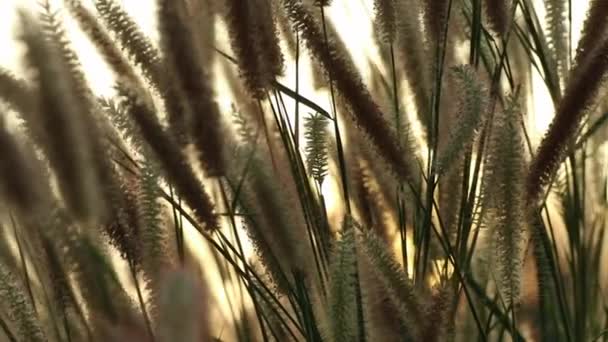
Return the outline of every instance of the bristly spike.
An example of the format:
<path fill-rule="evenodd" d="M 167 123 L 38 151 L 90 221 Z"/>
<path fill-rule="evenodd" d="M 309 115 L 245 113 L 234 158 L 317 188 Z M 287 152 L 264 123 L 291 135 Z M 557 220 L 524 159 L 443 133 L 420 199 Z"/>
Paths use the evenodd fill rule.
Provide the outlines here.
<path fill-rule="evenodd" d="M 357 240 L 358 246 L 360 246 L 363 258 L 370 266 L 390 300 L 392 305 L 399 314 L 402 325 L 414 341 L 419 341 L 421 334 L 418 322 L 423 319 L 423 309 L 416 294 L 412 284 L 403 271 L 401 267 L 395 260 L 389 248 L 377 235 L 374 231 L 359 227 L 355 222 L 354 224 L 361 233 Z"/>
<path fill-rule="evenodd" d="M 306 154 L 306 159 L 309 172 L 316 181 L 321 185 L 328 171 L 327 139 L 327 127 L 328 121 L 326 117 L 318 113 L 315 113 L 306 118 L 305 125 L 305 130 L 306 146 L 305 150 Z"/>
<path fill-rule="evenodd" d="M 174 85 L 175 71 L 169 69 L 156 47 L 149 40 L 125 10 L 113 0 L 94 0 L 97 10 L 108 29 L 112 32 L 118 43 L 132 60 L 141 70 L 144 77 L 150 81 L 152 88 L 158 92 L 164 103 L 167 119 L 173 135 L 182 146 L 188 144 L 188 128 L 192 114 L 186 103 L 184 94 Z M 161 32 L 164 32 L 164 21 L 160 21 Z M 161 34 L 161 43 L 165 41 L 162 33 Z M 172 48 L 167 50 L 171 52 Z"/>
<path fill-rule="evenodd" d="M 356 275 L 357 270 L 355 242 L 355 229 L 347 229 L 342 235 L 335 248 L 334 255 L 332 259 L 331 272 L 327 313 L 327 335 L 329 341 L 339 342 L 356 340 L 357 326 L 357 304 L 356 289 L 358 285 Z"/>
<path fill-rule="evenodd" d="M 455 126 L 452 130 L 445 148 L 438 156 L 438 168 L 440 172 L 447 170 L 462 154 L 473 142 L 477 132 L 483 121 L 485 112 L 487 109 L 487 91 L 472 67 L 464 65 L 454 68 L 454 73 L 460 89 L 459 90 L 461 94 L 460 98 L 458 119 Z"/>
<path fill-rule="evenodd" d="M 454 341 L 455 312 L 457 308 L 457 304 L 458 298 L 452 281 L 446 280 L 444 283 L 439 285 L 435 292 L 431 294 L 431 297 L 425 308 L 425 313 L 427 323 L 423 325 L 424 334 L 421 341 L 437 342 L 442 341 Z M 439 325 L 435 323 L 439 321 L 443 323 Z"/>
<path fill-rule="evenodd" d="M 95 6 L 106 26 L 109 30 L 113 32 L 118 42 L 133 60 L 136 65 L 140 67 L 144 76 L 150 80 L 153 86 L 161 89 L 164 82 L 162 74 L 163 62 L 157 49 L 145 35 L 125 10 L 114 0 L 95 0 Z"/>
<path fill-rule="evenodd" d="M 162 274 L 168 270 L 170 266 L 170 262 L 167 257 L 166 243 L 167 237 L 162 222 L 162 208 L 159 202 L 160 195 L 159 186 L 159 178 L 157 174 L 158 167 L 152 165 L 153 162 L 145 161 L 141 169 L 138 186 L 137 207 L 140 231 L 138 233 L 139 246 L 138 250 L 141 250 L 141 266 L 145 279 L 146 287 L 149 292 L 149 308 L 153 322 L 157 322 L 158 318 L 158 309 L 156 305 L 159 301 Z"/>
<path fill-rule="evenodd" d="M 174 185 L 178 194 L 192 210 L 196 219 L 205 225 L 206 229 L 218 229 L 218 219 L 214 212 L 214 205 L 206 192 L 202 183 L 195 174 L 191 165 L 186 162 L 185 156 L 176 143 L 165 131 L 161 125 L 151 104 L 130 89 L 120 88 L 119 91 L 125 102 L 125 109 L 137 127 L 140 133 L 164 171 L 168 182 Z"/>
<path fill-rule="evenodd" d="M 245 229 L 262 263 L 279 291 L 287 293 L 293 285 L 293 272 L 306 272 L 310 266 L 310 249 L 308 243 L 302 243 L 301 238 L 305 233 L 305 222 L 301 212 L 296 207 L 292 187 L 279 175 L 271 173 L 268 160 L 261 156 L 251 155 L 249 150 L 238 149 L 235 154 L 236 163 L 229 169 L 228 178 L 232 184 L 242 184 L 239 192 L 238 203 L 241 211 L 245 213 L 244 220 Z M 247 163 L 247 174 L 243 176 L 242 167 L 241 163 Z"/>
<path fill-rule="evenodd" d="M 521 288 L 524 242 L 526 238 L 526 221 L 525 204 L 523 198 L 524 185 L 521 179 L 525 172 L 524 145 L 522 133 L 520 129 L 520 113 L 516 98 L 509 97 L 503 112 L 498 113 L 494 119 L 493 137 L 490 143 L 483 189 L 483 199 L 491 221 L 487 222 L 493 238 L 495 280 L 501 296 L 508 308 L 519 301 Z"/>
<path fill-rule="evenodd" d="M 64 0 L 67 9 L 78 23 L 81 29 L 86 33 L 88 37 L 95 46 L 105 61 L 112 70 L 114 75 L 118 79 L 118 83 L 125 84 L 136 87 L 140 89 L 144 88 L 140 79 L 131 65 L 109 34 L 96 18 L 96 17 L 87 7 L 83 6 L 79 0 Z"/>
<path fill-rule="evenodd" d="M 227 24 L 231 45 L 236 57 L 237 63 L 242 76 L 251 95 L 256 98 L 262 98 L 266 90 L 270 89 L 273 81 L 283 73 L 283 56 L 280 48 L 276 23 L 271 5 L 268 0 L 253 0 L 249 1 L 233 0 L 227 0 L 226 7 L 225 20 Z"/>
<path fill-rule="evenodd" d="M 159 19 L 162 35 L 162 44 L 170 70 L 174 72 L 177 83 L 178 93 L 183 94 L 183 100 L 191 117 L 185 117 L 173 123 L 176 127 L 177 135 L 183 134 L 180 130 L 184 129 L 191 136 L 200 155 L 200 159 L 207 172 L 212 176 L 220 176 L 224 174 L 225 168 L 223 157 L 222 128 L 221 116 L 218 105 L 215 101 L 209 79 L 208 72 L 202 64 L 202 56 L 199 44 L 194 35 L 194 27 L 189 24 L 189 18 L 186 12 L 187 8 L 183 0 L 161 0 L 159 4 Z M 188 129 L 189 124 L 193 127 Z"/>
<path fill-rule="evenodd" d="M 605 56 L 608 52 L 608 40 L 603 39 L 599 45 L 587 47 L 593 51 L 583 51 L 584 57 L 577 61 L 569 76 L 563 96 L 557 105 L 556 114 L 546 134 L 541 142 L 533 159 L 526 179 L 526 195 L 529 206 L 533 208 L 542 197 L 543 188 L 550 182 L 562 161 L 567 147 L 570 143 L 581 123 L 583 116 L 592 104 L 608 70 L 608 60 Z"/>
<path fill-rule="evenodd" d="M 374 0 L 375 20 L 377 28 L 380 32 L 382 37 L 388 45 L 394 42 L 396 34 L 396 0 Z"/>
<path fill-rule="evenodd" d="M 511 15 L 510 13 L 512 0 L 485 0 L 485 8 L 487 15 L 488 20 L 493 31 L 497 33 L 501 36 L 504 36 L 507 32 L 507 30 L 511 20 Z"/>
<path fill-rule="evenodd" d="M 88 86 L 83 68 L 77 55 L 68 37 L 61 17 L 58 11 L 52 9 L 48 0 L 45 0 L 40 3 L 41 9 L 40 18 L 43 30 L 50 44 L 55 46 L 69 71 L 73 80 L 74 91 L 77 92 L 84 106 L 91 105 L 86 103 L 87 99 L 92 98 L 93 94 Z"/>
<path fill-rule="evenodd" d="M 280 47 L 280 43 L 278 25 L 275 12 L 270 0 L 251 0 L 256 2 L 255 6 L 257 15 L 256 19 L 257 31 L 256 35 L 258 40 L 261 64 L 265 71 L 267 80 L 271 82 L 277 77 L 283 75 L 284 69 L 284 57 Z"/>
<path fill-rule="evenodd" d="M 367 135 L 380 155 L 385 159 L 393 171 L 397 175 L 405 182 L 411 182 L 414 178 L 414 167 L 408 162 L 408 156 L 414 155 L 414 151 L 407 151 L 399 144 L 395 134 L 364 84 L 359 73 L 353 63 L 348 61 L 331 42 L 326 45 L 323 32 L 319 24 L 307 7 L 297 0 L 284 0 L 283 3 L 295 30 L 299 32 L 311 54 L 322 66 L 326 73 L 331 73 L 333 83 L 337 92 L 349 107 L 352 119 Z"/>
<path fill-rule="evenodd" d="M 111 201 L 112 210 L 111 215 L 104 226 L 104 232 L 107 236 L 110 244 L 116 248 L 122 258 L 133 265 L 137 270 L 141 265 L 141 252 L 139 235 L 141 231 L 139 216 L 137 205 L 137 198 L 136 183 L 134 179 L 121 179 L 119 184 L 114 185 L 110 190 L 112 196 Z"/>
<path fill-rule="evenodd" d="M 448 0 L 423 0 L 423 11 L 425 22 L 425 28 L 427 35 L 427 41 L 433 44 L 440 44 L 443 39 L 443 32 L 444 28 L 447 23 Z"/>
<path fill-rule="evenodd" d="M 567 19 L 566 15 L 568 10 L 567 7 L 568 5 L 567 0 L 544 0 L 546 12 L 546 19 L 548 34 L 548 44 L 554 56 L 557 63 L 557 70 L 558 74 L 563 80 L 568 70 L 568 60 L 569 56 L 568 35 Z"/>
<path fill-rule="evenodd" d="M 42 3 L 41 21 L 44 25 L 44 30 L 50 44 L 56 47 L 68 70 L 68 76 L 72 81 L 73 93 L 79 109 L 81 120 L 89 138 L 90 150 L 89 154 L 93 157 L 94 167 L 101 189 L 101 193 L 106 210 L 104 220 L 116 209 L 113 202 L 114 197 L 113 191 L 117 186 L 117 179 L 114 168 L 108 153 L 108 141 L 102 137 L 106 134 L 112 134 L 113 130 L 110 124 L 104 116 L 87 81 L 86 75 L 77 53 L 67 34 L 61 17 L 51 7 L 48 0 Z"/>
<path fill-rule="evenodd" d="M 608 2 L 604 0 L 590 0 L 587 16 L 584 22 L 581 34 L 576 50 L 576 54 L 574 64 L 575 66 L 581 63 L 583 63 L 586 56 L 590 55 L 599 41 L 604 41 L 607 37 L 608 22 L 606 18 L 608 15 Z"/>
<path fill-rule="evenodd" d="M 56 46 L 47 42 L 39 23 L 27 15 L 22 13 L 21 21 L 23 33 L 22 37 L 28 49 L 27 60 L 30 67 L 35 70 L 39 96 L 38 108 L 23 116 L 33 135 L 38 138 L 37 144 L 43 149 L 57 177 L 62 196 L 67 206 L 77 218 L 91 223 L 96 221 L 102 216 L 101 209 L 104 204 L 101 197 L 99 180 L 96 175 L 90 137 L 84 135 L 88 133 L 85 114 L 89 114 L 80 99 L 74 92 L 76 80 L 72 76 L 69 66 L 62 57 Z"/>
<path fill-rule="evenodd" d="M 400 0 L 396 2 L 396 12 L 397 26 L 396 43 L 399 59 L 403 65 L 405 71 L 408 84 L 414 95 L 414 99 L 420 123 L 422 124 L 426 131 L 430 125 L 431 91 L 431 85 L 430 76 L 432 67 L 427 65 L 426 61 L 429 55 L 430 49 L 426 46 L 423 32 L 422 21 L 419 17 L 420 5 L 419 0 Z M 412 45 L 419 48 L 411 49 Z"/>
<path fill-rule="evenodd" d="M 260 60 L 256 58 L 257 54 L 255 43 L 251 36 L 251 27 L 253 27 L 255 21 L 252 17 L 252 11 L 248 1 L 232 0 L 228 0 L 226 3 L 227 8 L 225 16 L 232 48 L 235 54 L 239 68 L 241 76 L 244 80 L 247 88 L 253 97 L 259 98 L 263 97 L 263 93 L 266 86 L 261 71 Z"/>

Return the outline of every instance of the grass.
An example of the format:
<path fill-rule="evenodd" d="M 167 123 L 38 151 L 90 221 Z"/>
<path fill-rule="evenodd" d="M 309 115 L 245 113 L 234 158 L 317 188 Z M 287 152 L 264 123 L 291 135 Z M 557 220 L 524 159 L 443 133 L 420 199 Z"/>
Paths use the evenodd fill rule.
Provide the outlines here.
<path fill-rule="evenodd" d="M 608 339 L 608 304 L 603 300 L 606 282 L 602 268 L 608 180 L 606 176 L 604 78 L 608 69 L 605 1 L 591 0 L 579 43 L 573 41 L 572 2 L 563 0 L 381 0 L 369 1 L 379 60 L 370 60 L 371 80 L 367 85 L 331 18 L 332 1 L 264 0 L 157 0 L 158 41 L 151 40 L 116 0 L 65 0 L 62 12 L 44 0 L 36 12 L 19 11 L 18 36 L 26 51 L 21 62 L 27 74 L 17 76 L 0 67 L 1 126 L 0 195 L 3 204 L 0 225 L 0 341 L 600 341 Z M 114 79 L 113 96 L 103 98 L 90 89 L 80 55 L 63 25 L 68 16 L 75 21 L 103 59 Z M 539 75 L 555 107 L 554 119 L 538 143 L 532 137 L 528 121 L 533 73 Z M 327 91 L 329 102 L 321 103 L 306 91 L 304 62 L 313 69 L 312 87 Z M 229 112 L 218 104 L 220 75 L 234 99 Z M 295 69 L 295 84 L 286 82 L 287 67 Z M 228 40 L 223 40 L 216 26 L 226 29 Z M 537 13 L 547 13 L 544 24 Z"/>

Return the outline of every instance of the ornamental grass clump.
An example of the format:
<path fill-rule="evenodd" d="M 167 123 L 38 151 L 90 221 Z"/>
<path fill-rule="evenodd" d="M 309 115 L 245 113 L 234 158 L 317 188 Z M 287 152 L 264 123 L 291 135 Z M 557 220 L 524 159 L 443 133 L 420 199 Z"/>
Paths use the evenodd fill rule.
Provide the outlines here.
<path fill-rule="evenodd" d="M 153 25 L 143 25 L 126 1 L 110 0 L 41 1 L 40 6 L 17 11 L 14 42 L 23 52 L 15 68 L 0 64 L 0 341 L 336 341 L 598 341 L 606 339 L 608 312 L 606 273 L 603 269 L 608 185 L 604 100 L 608 62 L 607 1 L 589 0 L 586 17 L 579 23 L 574 14 L 581 2 L 561 0 L 372 0 L 360 2 L 305 0 L 163 0 L 138 3 L 138 11 L 149 13 Z M 547 129 L 538 130 L 534 123 L 543 114 L 534 103 L 540 90 L 548 94 L 554 111 Z M 105 88 L 91 81 L 100 73 L 110 84 Z M 99 68 L 92 68 L 87 56 L 97 54 Z"/>

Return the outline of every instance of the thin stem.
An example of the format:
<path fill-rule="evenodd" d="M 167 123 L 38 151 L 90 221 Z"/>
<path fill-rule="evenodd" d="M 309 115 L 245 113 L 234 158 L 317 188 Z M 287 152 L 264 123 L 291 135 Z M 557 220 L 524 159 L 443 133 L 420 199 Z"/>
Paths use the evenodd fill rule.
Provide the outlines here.
<path fill-rule="evenodd" d="M 295 66 L 295 91 L 296 95 L 299 95 L 299 71 L 300 47 L 300 43 L 299 41 L 300 37 L 299 32 L 296 31 L 296 43 Z M 300 104 L 299 97 L 296 97 L 295 100 L 295 146 L 297 151 L 299 148 L 299 122 L 300 118 L 299 105 Z"/>
<path fill-rule="evenodd" d="M 336 108 L 336 104 L 333 84 L 332 71 L 329 67 L 327 70 L 329 81 L 330 93 L 332 106 L 334 129 L 336 137 L 336 141 L 339 164 L 344 201 L 346 211 L 350 216 L 351 212 L 350 198 L 348 187 L 348 182 L 346 170 L 346 164 L 338 120 L 338 113 Z M 324 10 L 324 6 L 319 6 L 320 10 L 324 37 L 326 49 L 326 53 L 330 55 L 329 43 Z"/>
<path fill-rule="evenodd" d="M 132 261 L 129 259 L 128 264 L 129 268 L 135 287 L 140 307 L 144 320 L 146 327 L 147 332 L 151 341 L 155 341 L 155 338 L 153 332 L 151 323 L 145 304 L 141 291 L 139 281 Z"/>

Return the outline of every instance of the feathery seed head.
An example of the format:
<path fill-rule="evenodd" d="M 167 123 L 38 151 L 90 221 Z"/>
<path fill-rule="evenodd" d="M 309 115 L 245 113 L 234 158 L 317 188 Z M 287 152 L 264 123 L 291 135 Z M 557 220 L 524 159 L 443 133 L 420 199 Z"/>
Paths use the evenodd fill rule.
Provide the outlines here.
<path fill-rule="evenodd" d="M 499 34 L 500 36 L 504 36 L 507 32 L 508 27 L 511 19 L 510 10 L 512 0 L 485 0 L 485 8 L 487 15 L 488 20 L 493 31 Z"/>
<path fill-rule="evenodd" d="M 394 42 L 396 34 L 396 5 L 395 0 L 375 0 L 374 2 L 375 18 L 376 24 L 382 36 L 386 43 L 391 44 Z"/>
<path fill-rule="evenodd" d="M 484 120 L 484 115 L 487 108 L 487 91 L 483 84 L 472 67 L 466 65 L 462 65 L 453 69 L 461 95 L 460 98 L 458 118 L 456 125 L 458 126 L 451 130 L 448 143 L 445 144 L 445 149 L 441 151 L 438 157 L 438 166 L 439 172 L 445 171 L 470 147 L 474 140 L 477 132 Z"/>
<path fill-rule="evenodd" d="M 494 260 L 494 277 L 502 298 L 508 307 L 518 302 L 521 290 L 521 286 L 524 245 L 526 234 L 525 224 L 526 220 L 522 177 L 525 173 L 524 144 L 520 126 L 519 107 L 517 103 L 517 99 L 511 96 L 507 100 L 504 111 L 497 114 L 494 120 L 493 136 L 490 143 L 486 169 L 486 179 L 483 186 L 484 200 L 491 220 L 488 224 L 491 230 L 493 240 Z"/>
<path fill-rule="evenodd" d="M 88 110 L 74 92 L 76 82 L 67 64 L 56 47 L 45 40 L 39 23 L 26 14 L 22 14 L 22 37 L 28 49 L 27 58 L 30 67 L 34 71 L 39 93 L 39 109 L 23 116 L 34 135 L 40 138 L 39 145 L 44 151 L 57 177 L 60 189 L 66 205 L 76 217 L 85 221 L 94 222 L 101 217 L 104 204 L 101 198 L 89 137 L 84 135 L 87 130 L 86 116 Z"/>
<path fill-rule="evenodd" d="M 305 150 L 308 169 L 313 178 L 321 185 L 327 173 L 328 167 L 327 142 L 327 118 L 319 113 L 315 113 L 306 118 L 305 125 L 305 135 L 307 143 Z"/>
<path fill-rule="evenodd" d="M 367 135 L 380 155 L 385 159 L 395 173 L 403 180 L 407 182 L 413 179 L 412 165 L 408 162 L 407 156 L 413 155 L 413 151 L 407 151 L 400 145 L 393 131 L 363 82 L 353 63 L 345 58 L 329 41 L 326 46 L 323 33 L 312 13 L 298 0 L 284 0 L 284 6 L 295 29 L 300 33 L 312 55 L 320 63 L 331 78 L 338 93 L 347 104 L 350 110 L 351 118 Z"/>

